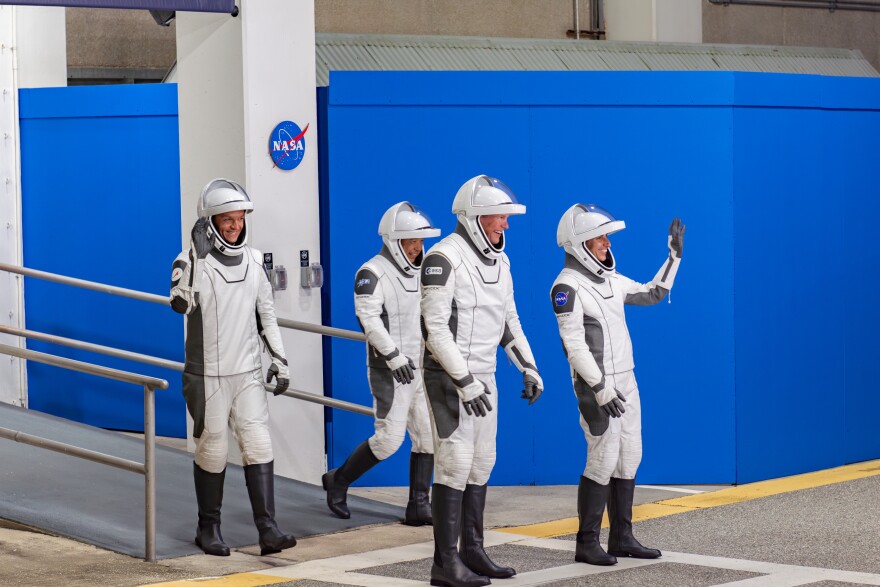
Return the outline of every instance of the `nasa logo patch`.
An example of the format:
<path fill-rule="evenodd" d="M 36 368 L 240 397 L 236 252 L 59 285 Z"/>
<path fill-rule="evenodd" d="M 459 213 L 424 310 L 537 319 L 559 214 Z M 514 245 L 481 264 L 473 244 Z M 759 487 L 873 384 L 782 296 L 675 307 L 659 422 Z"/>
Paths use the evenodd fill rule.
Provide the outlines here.
<path fill-rule="evenodd" d="M 444 272 L 442 267 L 427 267 L 425 270 L 425 274 L 428 275 L 440 275 Z"/>
<path fill-rule="evenodd" d="M 270 135 L 268 145 L 269 153 L 273 161 L 273 166 L 286 171 L 294 169 L 299 165 L 305 156 L 306 148 L 305 135 L 309 127 L 308 123 L 303 130 L 295 123 L 291 121 L 283 121 L 274 128 Z"/>
<path fill-rule="evenodd" d="M 181 277 L 183 272 L 183 269 L 179 267 L 175 267 L 172 272 L 171 280 L 174 282 L 178 281 Z"/>
<path fill-rule="evenodd" d="M 564 306 L 568 299 L 568 294 L 565 292 L 558 292 L 555 296 L 554 301 L 557 306 Z"/>

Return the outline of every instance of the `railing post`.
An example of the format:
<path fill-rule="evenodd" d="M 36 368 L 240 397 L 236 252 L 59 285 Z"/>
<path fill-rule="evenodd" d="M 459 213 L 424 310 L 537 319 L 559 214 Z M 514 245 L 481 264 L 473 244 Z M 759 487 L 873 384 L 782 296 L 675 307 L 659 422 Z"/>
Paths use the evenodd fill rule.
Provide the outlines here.
<path fill-rule="evenodd" d="M 145 561 L 150 562 L 156 562 L 156 525 L 155 482 L 155 396 L 153 388 L 148 385 L 144 385 L 144 416 L 145 468 L 145 536 L 146 552 Z"/>

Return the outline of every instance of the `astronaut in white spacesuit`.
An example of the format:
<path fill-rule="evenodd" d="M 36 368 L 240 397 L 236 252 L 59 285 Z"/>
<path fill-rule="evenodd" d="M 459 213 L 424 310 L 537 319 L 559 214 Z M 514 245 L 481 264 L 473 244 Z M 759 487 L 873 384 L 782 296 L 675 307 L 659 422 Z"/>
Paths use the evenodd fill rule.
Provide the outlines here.
<path fill-rule="evenodd" d="M 410 489 L 404 524 L 418 526 L 432 523 L 429 493 L 434 462 L 432 434 L 421 369 L 420 295 L 418 274 L 424 257 L 423 239 L 439 237 L 440 232 L 423 211 L 408 202 L 400 202 L 388 209 L 381 219 L 378 230 L 384 245 L 379 253 L 360 267 L 356 275 L 354 287 L 355 312 L 367 339 L 367 376 L 372 394 L 375 413 L 374 434 L 358 446 L 341 466 L 324 474 L 322 480 L 330 510 L 340 518 L 348 519 L 347 492 L 349 485 L 378 463 L 394 454 L 402 444 L 408 430 L 412 444 L 410 459 Z"/>
<path fill-rule="evenodd" d="M 625 223 L 598 206 L 577 204 L 566 211 L 558 226 L 556 243 L 566 251 L 565 264 L 551 289 L 551 302 L 557 318 L 564 351 L 569 361 L 583 429 L 588 447 L 587 463 L 579 484 L 578 499 L 579 530 L 577 534 L 576 561 L 599 565 L 614 565 L 618 557 L 659 558 L 661 551 L 640 545 L 632 533 L 632 509 L 636 472 L 642 456 L 640 397 L 633 371 L 634 365 L 631 341 L 625 320 L 624 305 L 652 305 L 662 300 L 672 287 L 682 257 L 684 226 L 676 217 L 670 227 L 668 239 L 669 256 L 653 279 L 647 284 L 637 283 L 616 272 L 608 235 L 625 228 Z M 607 554 L 599 545 L 599 533 L 606 501 L 609 509 L 610 530 Z"/>
<path fill-rule="evenodd" d="M 275 395 L 283 393 L 289 385 L 289 372 L 274 311 L 272 289 L 262 264 L 262 253 L 247 246 L 248 232 L 247 216 L 254 208 L 244 189 L 237 183 L 224 179 L 214 179 L 204 187 L 198 203 L 198 219 L 193 229 L 190 248 L 180 253 L 173 263 L 170 303 L 175 311 L 186 315 L 186 345 L 183 390 L 189 412 L 193 419 L 195 442 L 194 473 L 199 519 L 195 541 L 208 555 L 229 556 L 229 550 L 220 533 L 220 515 L 227 458 L 227 430 L 231 425 L 241 451 L 246 482 L 262 554 L 271 554 L 296 545 L 295 536 L 281 532 L 275 523 L 273 455 L 268 425 L 268 403 L 262 381 L 261 347 L 263 343 L 272 358 L 266 381 L 276 380 Z"/>
<path fill-rule="evenodd" d="M 504 251 L 507 216 L 526 213 L 504 182 L 481 174 L 465 183 L 458 191 L 451 210 L 459 217 L 456 230 L 429 250 L 421 270 L 422 291 L 421 310 L 424 340 L 423 371 L 433 424 L 435 456 L 433 500 L 434 562 L 431 572 L 432 585 L 475 587 L 490 584 L 490 578 L 509 578 L 517 573 L 513 568 L 494 565 L 483 548 L 483 514 L 488 480 L 496 458 L 497 405 L 498 395 L 495 381 L 496 353 L 499 343 L 524 377 L 523 397 L 533 404 L 543 392 L 543 383 L 515 307 L 509 261 Z M 461 534 L 461 550 L 456 549 Z"/>

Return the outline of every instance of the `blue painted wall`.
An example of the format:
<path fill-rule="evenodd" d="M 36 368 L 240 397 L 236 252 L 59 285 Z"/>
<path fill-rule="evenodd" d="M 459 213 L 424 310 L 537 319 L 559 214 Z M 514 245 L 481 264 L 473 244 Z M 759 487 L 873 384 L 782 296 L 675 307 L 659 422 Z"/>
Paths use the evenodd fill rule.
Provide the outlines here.
<path fill-rule="evenodd" d="M 179 164 L 176 84 L 57 88 L 21 90 L 20 98 L 24 263 L 27 267 L 162 295 L 168 292 L 171 264 L 180 247 Z M 183 361 L 182 319 L 166 307 L 28 278 L 25 283 L 26 326 L 30 329 L 179 361 Z M 30 408 L 102 427 L 138 431 L 143 430 L 143 391 L 139 387 L 30 362 L 28 366 L 28 391 Z M 185 414 L 178 373 L 136 363 L 29 340 L 28 348 L 167 379 L 171 389 L 157 392 L 157 432 L 162 435 L 185 436 Z"/>
<path fill-rule="evenodd" d="M 649 281 L 664 259 L 667 226 L 675 214 L 688 224 L 684 261 L 670 303 L 627 311 L 643 402 L 645 454 L 638 479 L 643 483 L 734 483 L 794 473 L 880 456 L 880 441 L 867 432 L 880 403 L 869 390 L 876 379 L 876 342 L 869 336 L 880 316 L 869 295 L 852 294 L 852 279 L 873 291 L 878 250 L 870 238 L 879 172 L 874 162 L 880 117 L 880 80 L 785 75 L 681 72 L 479 73 L 471 72 L 333 72 L 329 89 L 326 168 L 332 180 L 324 195 L 323 230 L 328 243 L 329 311 L 334 326 L 356 329 L 351 288 L 355 269 L 381 247 L 375 230 L 382 212 L 394 202 L 408 198 L 426 209 L 447 234 L 455 225 L 450 202 L 462 181 L 482 172 L 503 178 L 530 209 L 526 216 L 512 219 L 507 251 L 512 261 L 518 307 L 548 390 L 531 409 L 518 399 L 521 378 L 499 353 L 500 422 L 494 484 L 573 483 L 584 467 L 585 445 L 547 291 L 564 258 L 555 244 L 555 227 L 562 212 L 575 201 L 600 203 L 627 222 L 627 230 L 612 237 L 620 272 L 640 281 Z M 363 345 L 337 339 L 331 343 L 333 396 L 369 404 Z M 331 429 L 329 462 L 335 467 L 372 431 L 369 420 L 337 411 Z M 408 442 L 399 453 L 363 477 L 363 484 L 405 484 Z"/>

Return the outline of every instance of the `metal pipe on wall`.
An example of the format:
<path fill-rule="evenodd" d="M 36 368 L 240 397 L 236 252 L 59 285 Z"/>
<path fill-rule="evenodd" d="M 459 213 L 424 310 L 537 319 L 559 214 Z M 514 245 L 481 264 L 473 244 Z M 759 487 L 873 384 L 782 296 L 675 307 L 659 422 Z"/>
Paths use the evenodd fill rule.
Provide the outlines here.
<path fill-rule="evenodd" d="M 710 4 L 723 6 L 732 5 L 759 6 L 813 9 L 823 9 L 833 12 L 838 10 L 872 12 L 880 12 L 880 3 L 861 0 L 795 0 L 791 1 L 783 0 L 709 0 Z"/>
<path fill-rule="evenodd" d="M 575 35 L 575 39 L 580 40 L 579 10 L 579 0 L 573 0 L 573 6 L 574 24 L 573 28 Z"/>

